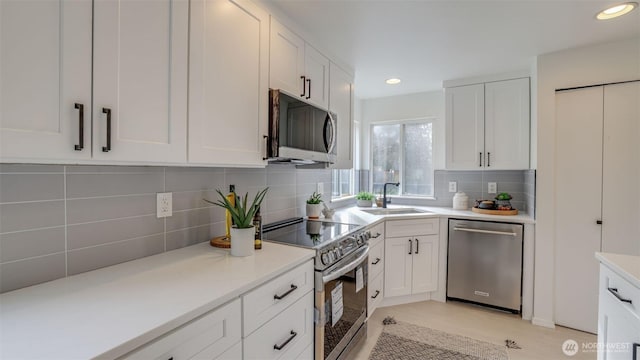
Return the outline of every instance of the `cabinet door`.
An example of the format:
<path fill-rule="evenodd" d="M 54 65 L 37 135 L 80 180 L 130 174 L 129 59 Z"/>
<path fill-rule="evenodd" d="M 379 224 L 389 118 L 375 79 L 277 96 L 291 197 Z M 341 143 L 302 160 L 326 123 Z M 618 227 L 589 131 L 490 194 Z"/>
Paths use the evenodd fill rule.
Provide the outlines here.
<path fill-rule="evenodd" d="M 385 241 L 385 252 L 384 293 L 386 297 L 394 296 L 409 295 L 412 291 L 412 268 L 413 240 L 409 237 L 404 237 L 400 238 L 387 238 Z"/>
<path fill-rule="evenodd" d="M 412 261 L 412 294 L 434 291 L 437 290 L 438 258 L 438 235 L 429 235 L 427 236 L 418 236 L 414 238 L 414 249 Z"/>
<path fill-rule="evenodd" d="M 640 320 L 637 318 L 629 315 L 623 308 L 623 304 L 604 289 L 605 291 L 601 290 L 600 299 L 598 331 L 598 344 L 604 347 L 598 350 L 598 360 L 635 360 L 639 357 L 632 357 L 634 346 L 640 347 Z M 612 347 L 608 350 L 606 347 L 607 344 Z M 640 348 L 635 350 L 640 353 Z"/>
<path fill-rule="evenodd" d="M 476 84 L 445 89 L 446 147 L 446 169 L 480 170 L 485 164 L 484 155 L 484 84 Z"/>
<path fill-rule="evenodd" d="M 307 93 L 305 97 L 307 101 L 317 106 L 325 109 L 328 108 L 329 96 L 328 97 L 329 83 L 329 59 L 323 55 L 307 43 L 305 46 L 305 74 L 307 78 Z"/>
<path fill-rule="evenodd" d="M 269 24 L 269 14 L 248 0 L 191 0 L 189 110 L 189 162 L 222 165 L 247 166 L 265 166 L 266 140 L 267 128 Z"/>
<path fill-rule="evenodd" d="M 603 87 L 593 87 L 584 89 L 556 92 L 556 219 L 555 236 L 556 240 L 555 275 L 555 320 L 557 324 L 589 332 L 595 333 L 597 325 L 598 283 L 592 280 L 598 278 L 598 263 L 593 254 L 601 249 L 601 226 L 596 223 L 601 216 L 602 166 Z"/>
<path fill-rule="evenodd" d="M 339 169 L 348 169 L 353 168 L 353 81 L 350 75 L 333 63 L 330 63 L 329 102 L 329 110 L 337 115 L 337 159 L 336 163 L 332 165 L 332 168 Z"/>
<path fill-rule="evenodd" d="M 92 0 L 41 1 L 2 0 L 0 5 L 0 155 L 3 161 L 25 161 L 41 159 L 88 159 L 91 155 L 91 52 Z M 74 104 L 82 105 L 84 112 L 84 148 L 75 149 L 75 145 L 80 145 L 80 111 Z"/>
<path fill-rule="evenodd" d="M 306 84 L 302 78 L 304 74 L 304 49 L 305 44 L 304 40 L 277 21 L 275 18 L 271 17 L 270 40 L 270 75 L 269 83 L 270 88 L 283 90 L 294 97 L 303 96 L 303 86 L 306 90 Z"/>
<path fill-rule="evenodd" d="M 610 85 L 604 87 L 604 126 L 603 149 L 602 243 L 602 251 L 631 255 L 640 255 L 640 188 L 640 141 L 640 81 L 630 83 Z"/>
<path fill-rule="evenodd" d="M 188 32 L 188 0 L 160 0 L 154 1 L 112 0 L 95 2 L 94 16 L 93 150 L 95 159 L 125 161 L 186 162 L 186 124 Z M 109 109 L 111 118 L 110 141 L 110 151 L 108 147 L 108 115 L 104 109 Z"/>
<path fill-rule="evenodd" d="M 530 100 L 529 78 L 485 83 L 485 168 L 498 170 L 511 169 L 529 169 Z"/>

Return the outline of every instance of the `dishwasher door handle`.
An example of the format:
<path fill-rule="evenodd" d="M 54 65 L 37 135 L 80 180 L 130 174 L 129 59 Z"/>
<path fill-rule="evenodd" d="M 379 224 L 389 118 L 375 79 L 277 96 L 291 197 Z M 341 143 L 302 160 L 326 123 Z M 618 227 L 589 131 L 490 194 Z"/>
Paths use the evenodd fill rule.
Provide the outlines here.
<path fill-rule="evenodd" d="M 476 229 L 460 227 L 454 227 L 454 231 L 461 231 L 475 233 L 489 234 L 498 235 L 514 236 L 518 235 L 514 232 L 510 232 L 494 231 L 490 230 Z"/>

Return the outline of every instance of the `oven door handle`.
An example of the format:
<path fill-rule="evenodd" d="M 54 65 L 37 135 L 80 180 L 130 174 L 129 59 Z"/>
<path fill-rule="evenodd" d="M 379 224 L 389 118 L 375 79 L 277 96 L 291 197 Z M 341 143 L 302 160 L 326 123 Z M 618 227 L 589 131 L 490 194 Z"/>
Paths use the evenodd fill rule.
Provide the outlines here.
<path fill-rule="evenodd" d="M 336 279 L 346 274 L 351 271 L 355 268 L 368 256 L 369 251 L 369 247 L 368 245 L 357 251 L 359 254 L 356 259 L 344 266 L 336 269 L 332 271 L 328 274 L 322 277 L 323 283 L 327 283 L 328 282 Z"/>

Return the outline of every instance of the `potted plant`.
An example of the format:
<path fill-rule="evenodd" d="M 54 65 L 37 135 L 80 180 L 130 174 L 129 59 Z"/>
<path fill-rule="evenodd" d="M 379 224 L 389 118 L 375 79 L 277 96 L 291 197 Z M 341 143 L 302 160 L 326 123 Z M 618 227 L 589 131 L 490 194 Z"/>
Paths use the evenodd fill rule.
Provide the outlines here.
<path fill-rule="evenodd" d="M 306 202 L 306 211 L 308 218 L 314 219 L 319 217 L 322 211 L 323 207 L 321 196 L 322 195 L 316 192 L 313 193 Z"/>
<path fill-rule="evenodd" d="M 247 206 L 248 196 L 247 192 L 243 198 L 236 196 L 235 201 L 231 202 L 220 190 L 216 190 L 220 197 L 216 202 L 203 199 L 206 202 L 226 209 L 230 214 L 234 224 L 230 230 L 231 256 L 246 256 L 253 255 L 254 251 L 255 237 L 255 231 L 253 223 L 253 219 L 265 196 L 268 188 L 257 193 L 250 206 Z"/>
<path fill-rule="evenodd" d="M 362 207 L 371 207 L 374 199 L 374 194 L 364 191 L 366 192 L 360 192 L 354 197 L 357 201 L 357 206 Z"/>

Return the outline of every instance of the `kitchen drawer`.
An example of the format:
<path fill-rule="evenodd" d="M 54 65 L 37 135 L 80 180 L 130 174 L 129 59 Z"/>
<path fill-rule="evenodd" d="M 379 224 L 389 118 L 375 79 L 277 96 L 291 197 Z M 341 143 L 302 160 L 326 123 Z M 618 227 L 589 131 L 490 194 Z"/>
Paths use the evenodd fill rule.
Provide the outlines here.
<path fill-rule="evenodd" d="M 385 222 L 381 222 L 377 224 L 368 229 L 370 231 L 371 237 L 369 240 L 369 246 L 372 247 L 384 241 L 384 228 Z"/>
<path fill-rule="evenodd" d="M 375 277 L 379 274 L 384 270 L 384 243 L 382 242 L 370 248 L 369 257 L 369 277 L 371 278 Z"/>
<path fill-rule="evenodd" d="M 213 352 L 211 347 L 202 351 L 202 352 L 198 354 L 189 360 L 235 360 L 242 359 L 242 342 L 240 341 L 234 345 L 222 354 L 216 357 L 216 353 Z"/>
<path fill-rule="evenodd" d="M 241 340 L 241 303 L 239 298 L 232 302 L 216 309 L 194 320 L 127 355 L 122 358 L 127 359 L 171 359 L 178 360 L 191 358 L 202 353 L 211 360 L 224 353 Z"/>
<path fill-rule="evenodd" d="M 611 298 L 629 313 L 629 315 L 640 321 L 640 289 L 636 287 L 613 271 L 605 265 L 601 264 L 600 267 L 601 272 L 600 283 L 600 293 Z M 631 303 L 626 302 L 619 299 L 612 293 L 616 290 L 612 290 L 617 289 L 617 293 L 621 299 L 630 300 Z M 612 289 L 610 292 L 609 288 Z"/>
<path fill-rule="evenodd" d="M 297 300 L 309 291 L 314 288 L 314 274 L 313 259 L 259 287 L 243 296 L 244 337 L 247 336 Z M 282 298 L 277 300 L 277 296 Z"/>
<path fill-rule="evenodd" d="M 383 281 L 384 277 L 381 273 L 380 275 L 370 278 L 368 285 L 368 317 L 370 317 L 379 305 L 383 298 Z"/>
<path fill-rule="evenodd" d="M 297 357 L 296 355 L 296 359 L 301 360 L 314 360 L 314 345 L 312 341 L 300 354 L 299 353 Z"/>
<path fill-rule="evenodd" d="M 299 299 L 288 308 L 244 339 L 244 359 L 295 359 L 308 345 L 313 343 L 314 329 L 314 306 L 313 291 L 308 291 L 303 297 Z M 276 349 L 276 346 L 281 346 L 280 350 Z"/>
<path fill-rule="evenodd" d="M 423 235 L 427 235 L 438 234 L 439 230 L 439 218 L 430 218 L 422 219 L 400 220 L 387 221 L 385 225 L 386 231 L 385 237 L 399 237 Z"/>

